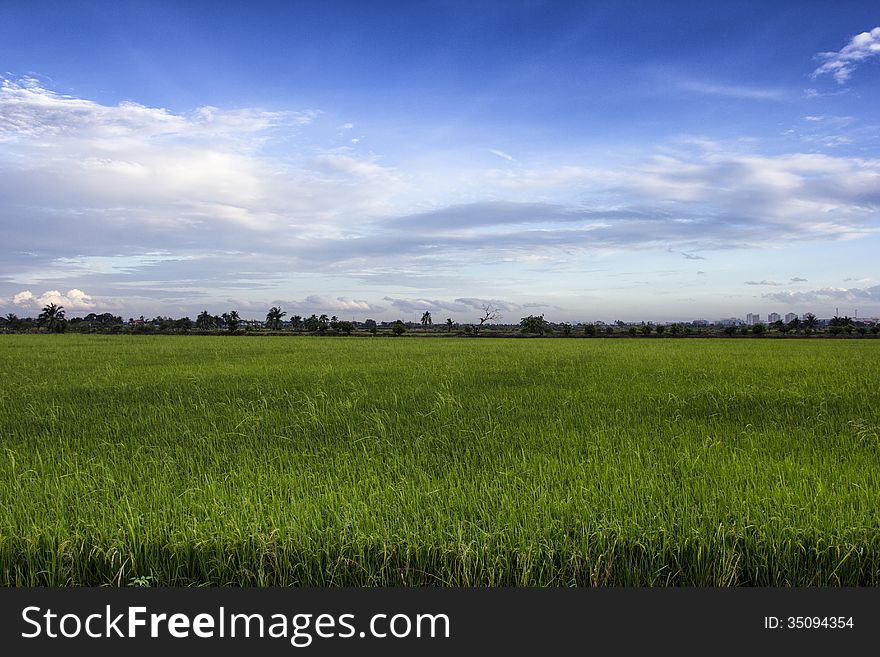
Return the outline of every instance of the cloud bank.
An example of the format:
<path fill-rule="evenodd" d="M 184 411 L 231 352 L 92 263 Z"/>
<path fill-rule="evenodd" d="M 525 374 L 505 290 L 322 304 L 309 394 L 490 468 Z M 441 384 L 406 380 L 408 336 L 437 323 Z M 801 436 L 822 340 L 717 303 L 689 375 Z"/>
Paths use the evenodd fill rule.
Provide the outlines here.
<path fill-rule="evenodd" d="M 12 304 L 25 309 L 41 309 L 47 305 L 54 303 L 69 311 L 92 309 L 97 308 L 97 303 L 86 293 L 78 289 L 72 289 L 65 293 L 55 290 L 47 291 L 37 297 L 29 290 L 25 290 L 13 295 Z"/>

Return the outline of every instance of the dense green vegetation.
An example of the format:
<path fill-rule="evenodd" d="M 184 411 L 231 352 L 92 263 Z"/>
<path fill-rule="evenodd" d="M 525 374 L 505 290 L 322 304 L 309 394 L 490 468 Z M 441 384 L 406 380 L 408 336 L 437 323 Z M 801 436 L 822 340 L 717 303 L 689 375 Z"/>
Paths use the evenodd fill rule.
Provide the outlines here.
<path fill-rule="evenodd" d="M 0 335 L 0 583 L 7 585 L 199 585 L 880 585 L 880 349 L 875 341 L 705 340 L 433 340 L 46 335 Z"/>

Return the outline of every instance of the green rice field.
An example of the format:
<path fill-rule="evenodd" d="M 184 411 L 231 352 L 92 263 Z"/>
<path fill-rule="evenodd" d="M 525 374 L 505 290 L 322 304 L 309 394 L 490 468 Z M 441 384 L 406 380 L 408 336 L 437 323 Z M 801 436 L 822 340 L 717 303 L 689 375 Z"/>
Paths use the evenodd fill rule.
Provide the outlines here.
<path fill-rule="evenodd" d="M 880 586 L 880 342 L 864 340 L 658 339 L 501 339 L 11 335 L 0 337 L 0 584 L 7 586 L 154 585 L 311 586 L 745 586 Z"/>

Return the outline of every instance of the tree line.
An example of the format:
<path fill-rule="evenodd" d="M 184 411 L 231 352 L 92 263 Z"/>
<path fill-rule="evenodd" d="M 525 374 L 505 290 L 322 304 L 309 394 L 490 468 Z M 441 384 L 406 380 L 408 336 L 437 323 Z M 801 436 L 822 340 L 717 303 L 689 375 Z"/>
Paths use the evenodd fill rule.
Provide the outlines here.
<path fill-rule="evenodd" d="M 326 335 L 379 334 L 399 336 L 409 331 L 417 335 L 441 335 L 511 337 L 515 336 L 564 337 L 598 337 L 777 336 L 879 336 L 880 327 L 846 316 L 836 316 L 824 322 L 811 313 L 788 322 L 778 321 L 768 324 L 738 325 L 672 323 L 666 324 L 649 322 L 629 323 L 618 320 L 611 324 L 591 323 L 549 322 L 543 315 L 531 315 L 521 318 L 517 324 L 496 323 L 501 317 L 498 308 L 485 304 L 473 323 L 460 324 L 449 318 L 435 326 L 431 311 L 424 311 L 419 322 L 378 322 L 370 318 L 360 322 L 341 320 L 336 316 L 314 313 L 309 316 L 291 315 L 276 305 L 270 308 L 264 321 L 245 320 L 234 309 L 216 316 L 203 310 L 193 321 L 189 317 L 175 318 L 162 316 L 125 320 L 110 313 L 90 313 L 84 317 L 67 318 L 65 308 L 51 302 L 45 306 L 36 318 L 20 318 L 12 312 L 0 318 L 0 332 L 37 332 L 62 333 L 66 331 L 88 333 L 191 333 L 224 334 L 261 333 L 265 334 L 290 333 Z"/>

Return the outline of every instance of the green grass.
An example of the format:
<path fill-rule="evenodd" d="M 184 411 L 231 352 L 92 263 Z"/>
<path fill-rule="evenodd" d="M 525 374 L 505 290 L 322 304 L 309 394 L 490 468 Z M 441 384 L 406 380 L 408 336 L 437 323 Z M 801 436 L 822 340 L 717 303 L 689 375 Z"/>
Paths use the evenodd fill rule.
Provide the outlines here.
<path fill-rule="evenodd" d="M 880 585 L 880 344 L 870 341 L 660 340 L 516 340 L 51 336 L 0 336 L 0 585 L 128 585 L 140 577 L 159 585 L 558 585 Z"/>

